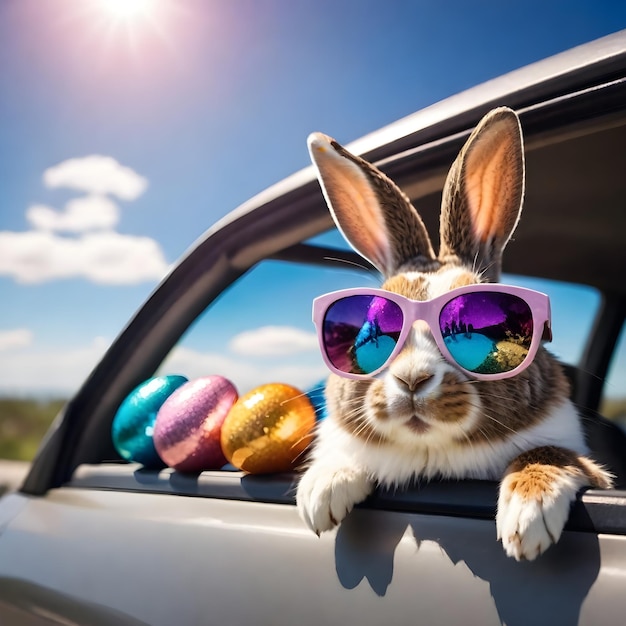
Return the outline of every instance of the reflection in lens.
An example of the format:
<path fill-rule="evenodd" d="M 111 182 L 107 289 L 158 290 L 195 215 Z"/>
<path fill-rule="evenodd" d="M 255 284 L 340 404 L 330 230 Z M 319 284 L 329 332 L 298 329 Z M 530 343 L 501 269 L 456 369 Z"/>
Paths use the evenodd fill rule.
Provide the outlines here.
<path fill-rule="evenodd" d="M 323 328 L 324 346 L 328 357 L 333 366 L 343 372 L 368 374 L 382 367 L 389 358 L 396 345 L 402 326 L 402 312 L 398 305 L 391 301 L 378 296 L 357 295 L 343 298 L 332 304 L 326 312 Z"/>
<path fill-rule="evenodd" d="M 530 347 L 533 331 L 532 313 L 527 303 L 520 298 L 511 294 L 492 292 L 475 292 L 456 297 L 443 307 L 439 319 L 440 329 L 449 352 L 460 366 L 472 372 L 486 374 L 497 374 L 511 371 L 519 366 L 526 358 Z"/>

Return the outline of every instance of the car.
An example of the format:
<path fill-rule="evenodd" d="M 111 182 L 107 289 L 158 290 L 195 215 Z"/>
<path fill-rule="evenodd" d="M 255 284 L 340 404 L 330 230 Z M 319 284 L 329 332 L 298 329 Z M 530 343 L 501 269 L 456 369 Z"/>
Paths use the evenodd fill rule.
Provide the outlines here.
<path fill-rule="evenodd" d="M 111 425 L 121 403 L 137 385 L 171 366 L 178 345 L 192 345 L 195 331 L 206 337 L 223 314 L 220 304 L 242 285 L 241 306 L 251 307 L 245 292 L 259 271 L 276 277 L 268 298 L 280 319 L 309 314 L 311 302 L 300 295 L 322 283 L 330 288 L 371 280 L 371 267 L 343 244 L 335 231 L 312 167 L 302 170 L 248 201 L 215 225 L 185 255 L 140 308 L 54 422 L 20 487 L 0 499 L 0 624 L 361 624 L 622 624 L 626 608 L 626 438 L 619 420 L 600 415 L 626 395 L 626 379 L 622 378 L 626 290 L 626 30 L 517 70 L 419 111 L 347 146 L 376 164 L 410 196 L 435 241 L 444 174 L 475 125 L 493 107 L 505 105 L 517 111 L 524 131 L 527 166 L 527 189 L 522 220 L 504 256 L 504 273 L 523 284 L 540 284 L 557 299 L 566 289 L 569 295 L 560 317 L 575 330 L 559 348 L 572 361 L 566 367 L 594 455 L 617 476 L 614 490 L 586 490 L 578 496 L 560 541 L 531 563 L 507 558 L 495 536 L 496 482 L 436 480 L 395 490 L 380 489 L 352 512 L 336 530 L 316 537 L 298 517 L 294 496 L 298 473 L 250 474 L 231 469 L 189 474 L 124 462 L 112 442 Z"/>

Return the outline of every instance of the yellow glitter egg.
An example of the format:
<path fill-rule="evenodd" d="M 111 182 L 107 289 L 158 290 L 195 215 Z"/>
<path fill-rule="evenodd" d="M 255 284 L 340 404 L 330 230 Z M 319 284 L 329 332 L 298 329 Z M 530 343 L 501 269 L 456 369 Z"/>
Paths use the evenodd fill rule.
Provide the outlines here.
<path fill-rule="evenodd" d="M 223 423 L 221 433 L 221 445 L 225 456 L 232 465 L 248 473 L 258 474 L 288 471 L 294 468 L 302 459 L 303 453 L 312 440 L 315 421 L 315 410 L 305 393 L 289 385 L 280 383 L 272 383 L 257 387 L 240 398 L 232 407 Z"/>

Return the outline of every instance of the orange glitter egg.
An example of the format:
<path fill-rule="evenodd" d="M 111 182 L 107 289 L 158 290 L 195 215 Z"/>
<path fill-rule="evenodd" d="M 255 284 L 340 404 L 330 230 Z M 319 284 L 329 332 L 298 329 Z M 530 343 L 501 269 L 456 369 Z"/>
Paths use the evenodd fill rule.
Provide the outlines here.
<path fill-rule="evenodd" d="M 257 387 L 243 396 L 233 405 L 222 426 L 221 437 L 221 445 L 225 456 L 232 465 L 248 473 L 258 474 L 280 472 L 292 470 L 302 459 L 303 452 L 312 441 L 315 422 L 315 409 L 306 395 L 292 386 L 280 383 L 272 383 Z"/>

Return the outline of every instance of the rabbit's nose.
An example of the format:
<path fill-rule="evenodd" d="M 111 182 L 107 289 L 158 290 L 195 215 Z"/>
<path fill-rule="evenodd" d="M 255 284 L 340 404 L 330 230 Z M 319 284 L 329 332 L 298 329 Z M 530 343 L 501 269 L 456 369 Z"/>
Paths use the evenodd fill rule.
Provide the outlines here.
<path fill-rule="evenodd" d="M 411 393 L 421 392 L 424 391 L 428 384 L 434 377 L 432 373 L 424 371 L 420 371 L 418 372 L 414 372 L 410 374 L 406 373 L 393 373 L 394 378 L 401 388 L 403 388 Z"/>

